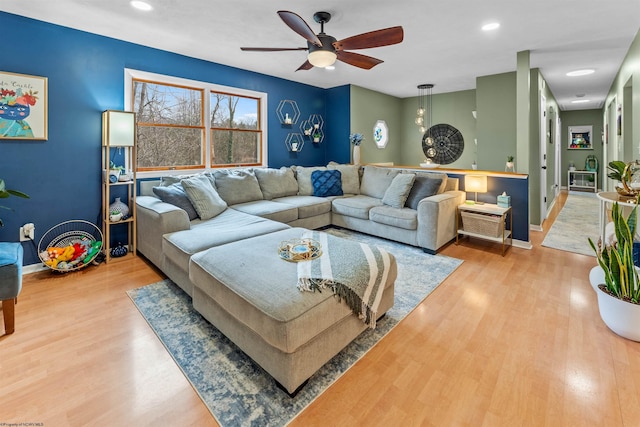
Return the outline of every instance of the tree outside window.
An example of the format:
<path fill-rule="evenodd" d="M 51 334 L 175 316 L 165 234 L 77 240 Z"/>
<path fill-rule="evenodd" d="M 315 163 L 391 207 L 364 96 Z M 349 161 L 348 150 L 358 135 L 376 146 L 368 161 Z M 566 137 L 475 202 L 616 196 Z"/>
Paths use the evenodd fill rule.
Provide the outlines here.
<path fill-rule="evenodd" d="M 203 169 L 209 167 L 242 166 L 254 166 L 263 164 L 263 133 L 261 123 L 261 104 L 266 101 L 260 98 L 229 92 L 214 91 L 209 84 L 194 82 L 194 87 L 134 77 L 132 81 L 132 99 L 133 109 L 136 113 L 138 145 L 137 152 L 138 171 L 152 171 L 182 169 Z M 205 93 L 209 93 L 209 100 L 205 99 Z M 205 107 L 210 110 L 205 114 Z"/>
<path fill-rule="evenodd" d="M 211 164 L 217 166 L 240 165 L 255 165 L 260 164 L 262 137 L 259 120 L 260 106 L 259 99 L 216 92 L 211 92 L 210 98 L 211 112 L 211 139 L 212 143 L 211 158 Z"/>

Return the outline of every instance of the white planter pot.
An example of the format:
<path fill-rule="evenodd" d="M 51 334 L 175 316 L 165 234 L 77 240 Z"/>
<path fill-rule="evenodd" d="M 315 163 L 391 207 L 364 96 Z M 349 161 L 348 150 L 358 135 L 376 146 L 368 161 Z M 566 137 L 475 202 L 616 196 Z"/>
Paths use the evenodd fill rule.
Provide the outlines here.
<path fill-rule="evenodd" d="M 631 340 L 640 342 L 640 305 L 626 302 L 614 297 L 599 289 L 598 285 L 605 283 L 604 276 L 604 272 L 601 267 L 597 266 L 591 269 L 589 277 L 590 282 L 596 293 L 598 300 L 598 304 L 601 317 L 604 322 L 612 331 L 621 336 Z"/>

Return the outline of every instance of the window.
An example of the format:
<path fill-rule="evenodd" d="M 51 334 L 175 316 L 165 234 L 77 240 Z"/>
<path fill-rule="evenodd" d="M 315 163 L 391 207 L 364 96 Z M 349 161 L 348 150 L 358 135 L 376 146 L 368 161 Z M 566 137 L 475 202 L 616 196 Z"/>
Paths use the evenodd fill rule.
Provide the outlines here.
<path fill-rule="evenodd" d="M 133 79 L 133 110 L 136 114 L 137 126 L 137 166 L 138 170 L 203 168 L 205 156 L 204 120 L 203 115 L 203 91 L 198 89 L 164 84 L 135 79 Z"/>
<path fill-rule="evenodd" d="M 267 166 L 267 147 L 265 123 L 267 94 L 133 70 L 125 70 L 125 99 L 130 99 L 132 111 L 136 112 L 138 144 L 137 155 L 137 168 L 139 172 L 149 172 L 148 177 L 166 170 L 184 170 L 236 166 Z"/>
<path fill-rule="evenodd" d="M 262 141 L 262 133 L 260 129 L 260 106 L 259 99 L 232 95 L 227 93 L 211 92 L 210 104 L 211 120 L 211 135 L 212 147 L 211 164 L 219 166 L 236 165 L 253 165 L 260 164 L 260 157 Z"/>

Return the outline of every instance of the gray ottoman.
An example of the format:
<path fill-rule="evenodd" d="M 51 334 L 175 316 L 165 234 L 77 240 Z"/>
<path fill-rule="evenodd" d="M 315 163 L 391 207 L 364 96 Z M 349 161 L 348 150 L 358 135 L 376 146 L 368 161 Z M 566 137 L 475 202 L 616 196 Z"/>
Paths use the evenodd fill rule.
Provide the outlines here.
<path fill-rule="evenodd" d="M 193 296 L 193 307 L 264 369 L 290 393 L 294 393 L 309 377 L 368 327 L 356 316 L 328 290 L 321 293 L 302 292 L 297 289 L 297 265 L 280 259 L 277 252 L 278 244 L 282 241 L 301 237 L 308 230 L 301 228 L 292 228 L 215 247 L 192 256 L 189 269 L 191 281 L 194 285 Z M 378 311 L 379 318 L 394 304 L 394 282 L 397 275 L 396 259 L 391 256 L 391 267 Z"/>

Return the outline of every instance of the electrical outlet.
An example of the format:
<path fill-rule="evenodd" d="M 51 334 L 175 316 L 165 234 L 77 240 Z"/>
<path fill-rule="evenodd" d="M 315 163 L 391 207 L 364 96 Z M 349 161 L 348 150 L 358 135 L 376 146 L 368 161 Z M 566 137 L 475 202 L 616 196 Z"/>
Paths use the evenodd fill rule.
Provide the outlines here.
<path fill-rule="evenodd" d="M 25 241 L 34 240 L 35 234 L 35 227 L 33 223 L 28 223 L 21 227 L 20 228 L 20 242 Z"/>

